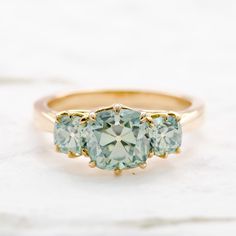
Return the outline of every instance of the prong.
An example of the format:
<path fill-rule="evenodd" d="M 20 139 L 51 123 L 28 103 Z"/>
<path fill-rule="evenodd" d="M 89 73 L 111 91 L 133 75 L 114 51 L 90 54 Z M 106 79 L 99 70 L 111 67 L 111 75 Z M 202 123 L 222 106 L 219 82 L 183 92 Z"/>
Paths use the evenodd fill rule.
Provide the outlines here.
<path fill-rule="evenodd" d="M 141 112 L 141 114 L 140 118 L 141 122 L 146 122 L 147 113 L 145 112 Z"/>
<path fill-rule="evenodd" d="M 88 157 L 89 156 L 88 151 L 87 149 L 82 149 L 82 155 L 86 157 Z"/>
<path fill-rule="evenodd" d="M 158 116 L 161 117 L 165 120 L 167 119 L 168 115 L 168 114 L 163 113 Z"/>
<path fill-rule="evenodd" d="M 61 118 L 64 116 L 69 116 L 69 113 L 67 112 L 63 112 L 59 113 L 56 117 L 56 122 L 60 123 L 61 122 Z"/>
<path fill-rule="evenodd" d="M 122 108 L 120 104 L 115 104 L 113 105 L 113 109 L 115 112 L 119 112 L 121 109 Z"/>
<path fill-rule="evenodd" d="M 143 112 L 141 114 L 141 119 L 140 117 L 141 122 L 146 122 L 151 126 L 155 125 L 154 124 L 153 122 L 153 118 L 152 117 L 147 115 L 147 113 Z"/>
<path fill-rule="evenodd" d="M 173 116 L 177 121 L 180 121 L 181 120 L 181 116 L 178 114 L 174 112 L 169 112 L 168 114 L 169 116 Z"/>
<path fill-rule="evenodd" d="M 55 150 L 56 152 L 60 152 L 60 148 L 59 145 L 56 144 L 55 146 Z"/>
<path fill-rule="evenodd" d="M 148 158 L 152 158 L 154 156 L 154 152 L 152 151 L 150 151 L 148 155 Z"/>
<path fill-rule="evenodd" d="M 97 120 L 96 119 L 96 113 L 95 112 L 91 112 L 89 115 L 89 119 L 93 121 Z"/>
<path fill-rule="evenodd" d="M 94 168 L 96 167 L 96 162 L 94 161 L 90 161 L 89 163 L 89 167 Z"/>
<path fill-rule="evenodd" d="M 147 116 L 149 117 L 146 117 L 146 123 L 147 121 L 150 127 L 154 127 L 154 121 L 152 117 L 151 116 Z"/>
<path fill-rule="evenodd" d="M 168 153 L 164 153 L 164 154 L 159 155 L 160 158 L 165 159 L 168 157 Z"/>
<path fill-rule="evenodd" d="M 178 122 L 181 120 L 181 116 L 177 114 L 176 115 L 175 117 Z"/>
<path fill-rule="evenodd" d="M 141 169 L 145 169 L 147 166 L 147 164 L 146 163 L 143 163 L 139 164 L 139 166 Z"/>
<path fill-rule="evenodd" d="M 180 154 L 181 153 L 181 149 L 182 148 L 178 147 L 175 152 L 176 154 Z"/>
<path fill-rule="evenodd" d="M 115 168 L 114 173 L 116 176 L 120 176 L 122 172 L 122 170 L 120 169 L 116 169 Z"/>
<path fill-rule="evenodd" d="M 80 124 L 84 124 L 88 122 L 89 118 L 89 117 L 90 116 L 86 115 L 82 117 L 80 121 Z"/>
<path fill-rule="evenodd" d="M 69 158 L 73 158 L 77 157 L 76 153 L 69 151 L 68 154 L 67 154 Z"/>

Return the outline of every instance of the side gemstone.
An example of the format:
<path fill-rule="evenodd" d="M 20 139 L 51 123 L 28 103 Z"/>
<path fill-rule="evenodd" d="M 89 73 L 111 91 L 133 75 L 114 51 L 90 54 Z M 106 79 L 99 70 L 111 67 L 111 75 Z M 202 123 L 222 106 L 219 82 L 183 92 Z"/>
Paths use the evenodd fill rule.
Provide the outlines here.
<path fill-rule="evenodd" d="M 124 169 L 137 167 L 139 165 L 145 163 L 150 149 L 150 143 L 147 123 L 141 122 L 140 118 L 141 114 L 140 112 L 128 109 L 122 109 L 117 112 L 111 109 L 107 110 L 96 112 L 96 121 L 89 121 L 85 130 L 84 133 L 86 140 L 86 147 L 90 156 L 92 161 L 95 161 L 98 168 L 111 170 L 118 169 Z"/>
<path fill-rule="evenodd" d="M 81 154 L 82 136 L 82 127 L 80 124 L 81 117 L 77 116 L 62 115 L 59 120 L 55 123 L 54 130 L 54 144 L 59 148 L 60 152 L 65 153 L 67 153 L 66 154 L 71 152 L 75 154 L 80 155 Z"/>
<path fill-rule="evenodd" d="M 168 118 L 161 117 L 155 118 L 153 119 L 154 127 L 150 129 L 151 145 L 154 151 L 155 155 L 161 156 L 165 156 L 166 154 L 175 153 L 181 145 L 182 139 L 182 129 L 179 121 L 173 116 L 170 115 L 166 117 Z"/>

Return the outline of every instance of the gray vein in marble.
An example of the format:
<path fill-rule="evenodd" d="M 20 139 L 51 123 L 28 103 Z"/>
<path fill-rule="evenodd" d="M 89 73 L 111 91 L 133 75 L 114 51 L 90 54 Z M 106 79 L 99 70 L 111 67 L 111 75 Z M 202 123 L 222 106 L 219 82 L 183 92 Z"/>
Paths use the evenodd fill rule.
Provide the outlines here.
<path fill-rule="evenodd" d="M 24 216 L 16 215 L 12 214 L 0 213 L 0 230 L 4 228 L 24 229 L 37 228 L 50 228 L 56 225 L 59 227 L 70 226 L 75 228 L 83 226 L 85 227 L 89 227 L 89 225 L 93 225 L 93 227 L 104 225 L 107 227 L 131 228 L 136 229 L 148 229 L 162 227 L 182 225 L 189 224 L 202 224 L 215 223 L 219 224 L 224 223 L 236 222 L 236 217 L 200 217 L 178 218 L 180 219 L 174 218 L 162 218 L 158 217 L 154 218 L 147 218 L 134 220 L 118 221 L 113 222 L 113 221 L 107 222 L 109 221 L 95 221 L 93 220 L 89 221 L 73 220 L 48 219 L 44 218 L 43 220 L 36 217 L 34 219 Z"/>

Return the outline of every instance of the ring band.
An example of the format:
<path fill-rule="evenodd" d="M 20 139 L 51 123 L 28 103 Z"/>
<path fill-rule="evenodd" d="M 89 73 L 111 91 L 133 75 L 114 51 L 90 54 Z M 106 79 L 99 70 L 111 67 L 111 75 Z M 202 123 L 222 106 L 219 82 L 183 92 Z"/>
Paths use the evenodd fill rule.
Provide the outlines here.
<path fill-rule="evenodd" d="M 204 111 L 204 106 L 199 100 L 190 97 L 158 92 L 132 91 L 111 91 L 75 92 L 45 97 L 35 103 L 35 119 L 38 126 L 45 131 L 54 132 L 54 141 L 57 151 L 68 154 L 69 157 L 75 157 L 83 155 L 91 157 L 90 166 L 102 169 L 114 170 L 116 174 L 120 174 L 123 169 L 128 169 L 136 167 L 145 168 L 147 158 L 155 155 L 163 158 L 172 153 L 178 153 L 180 149 L 182 137 L 182 127 L 184 132 L 192 129 L 201 123 Z"/>

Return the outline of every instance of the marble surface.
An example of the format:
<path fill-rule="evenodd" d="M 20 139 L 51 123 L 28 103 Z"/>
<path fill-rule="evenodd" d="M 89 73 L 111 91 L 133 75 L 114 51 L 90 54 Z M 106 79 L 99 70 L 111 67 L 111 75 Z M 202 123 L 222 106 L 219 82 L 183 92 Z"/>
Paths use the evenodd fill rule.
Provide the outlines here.
<path fill-rule="evenodd" d="M 196 235 L 236 235 L 236 156 L 235 152 L 236 110 L 236 30 L 235 2 L 229 0 L 223 1 L 149 1 L 45 1 L 9 0 L 0 2 L 0 128 L 1 132 L 0 147 L 0 235 L 8 236 L 29 235 L 147 235 L 175 236 Z M 71 160 L 54 152 L 52 144 L 52 135 L 42 133 L 35 127 L 33 117 L 33 102 L 44 95 L 69 89 L 86 89 L 90 88 L 135 88 L 165 90 L 185 93 L 202 98 L 206 103 L 206 114 L 205 123 L 195 132 L 184 135 L 183 152 L 178 156 L 164 160 L 151 158 L 145 170 L 126 171 L 121 177 L 115 177 L 111 173 L 88 168 L 88 159 Z"/>

